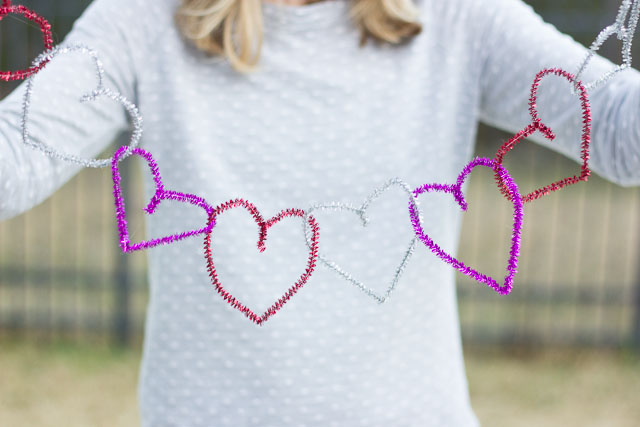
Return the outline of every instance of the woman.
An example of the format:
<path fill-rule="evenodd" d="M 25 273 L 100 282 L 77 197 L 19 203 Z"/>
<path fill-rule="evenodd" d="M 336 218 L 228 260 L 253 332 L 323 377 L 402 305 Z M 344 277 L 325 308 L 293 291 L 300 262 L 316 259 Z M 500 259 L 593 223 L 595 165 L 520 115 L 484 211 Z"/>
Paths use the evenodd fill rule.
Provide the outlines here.
<path fill-rule="evenodd" d="M 531 122 L 526 104 L 534 74 L 547 66 L 575 70 L 587 51 L 545 23 L 519 0 L 351 0 L 327 0 L 305 5 L 277 5 L 257 0 L 191 0 L 178 9 L 177 0 L 96 0 L 77 23 L 65 43 L 82 43 L 97 49 L 104 64 L 107 86 L 133 100 L 144 114 L 145 130 L 142 146 L 154 155 L 167 188 L 198 195 L 215 205 L 239 196 L 254 203 L 266 219 L 289 207 L 306 208 L 315 202 L 361 203 L 377 186 L 398 175 L 413 187 L 431 182 L 452 183 L 472 154 L 478 120 L 516 132 Z M 149 250 L 150 298 L 139 390 L 143 426 L 477 426 L 468 398 L 456 307 L 453 270 L 419 244 L 390 300 L 381 305 L 329 269 L 318 266 L 310 280 L 282 309 L 260 328 L 227 303 L 213 290 L 198 237 Z M 65 151 L 94 157 L 127 128 L 127 116 L 121 105 L 108 100 L 79 104 L 78 97 L 95 86 L 95 72 L 88 57 L 70 54 L 53 60 L 36 78 L 30 125 L 32 137 Z M 245 211 L 237 210 L 218 220 L 212 234 L 217 272 L 229 291 L 258 313 L 271 305 L 299 277 L 308 253 L 298 220 L 291 219 L 270 230 L 266 253 L 254 256 L 256 227 Z M 360 223 L 346 212 L 318 212 L 321 252 L 380 293 L 384 293 L 413 232 L 406 217 L 406 195 L 391 191 L 371 208 L 371 230 L 362 240 L 355 238 Z M 592 168 L 622 185 L 640 183 L 640 127 L 635 120 L 640 102 L 640 76 L 629 70 L 591 94 L 593 118 Z M 0 104 L 0 181 L 3 187 L 0 211 L 6 218 L 39 203 L 78 171 L 78 167 L 46 157 L 21 143 L 22 86 Z M 554 143 L 538 140 L 577 159 L 581 142 L 578 102 L 565 80 L 549 77 L 541 86 L 538 107 L 545 122 L 558 134 Z M 424 222 L 444 250 L 455 251 L 459 235 L 461 212 L 448 198 L 425 198 Z M 163 236 L 202 225 L 203 211 L 167 202 L 164 212 L 147 216 L 150 235 Z M 613 65 L 595 57 L 582 79 L 592 81 Z M 146 198 L 153 196 L 154 185 L 145 168 Z"/>

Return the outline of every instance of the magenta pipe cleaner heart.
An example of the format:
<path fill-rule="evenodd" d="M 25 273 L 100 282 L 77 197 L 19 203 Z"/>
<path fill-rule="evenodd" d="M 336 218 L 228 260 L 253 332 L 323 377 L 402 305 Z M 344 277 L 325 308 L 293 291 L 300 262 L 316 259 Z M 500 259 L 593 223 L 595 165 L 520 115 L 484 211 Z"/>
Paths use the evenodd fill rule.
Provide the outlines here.
<path fill-rule="evenodd" d="M 149 214 L 153 214 L 158 205 L 164 200 L 172 200 L 190 204 L 200 207 L 206 211 L 208 219 L 213 212 L 213 208 L 202 198 L 194 195 L 174 191 L 166 190 L 162 182 L 158 167 L 151 154 L 143 149 L 123 146 L 114 154 L 112 162 L 112 174 L 114 185 L 114 193 L 116 215 L 120 238 L 120 246 L 123 252 L 130 252 L 153 247 L 163 244 L 169 244 L 188 237 L 204 233 L 210 233 L 216 222 L 210 222 L 204 228 L 153 239 L 132 244 L 130 242 L 124 201 L 122 196 L 121 177 L 118 167 L 119 160 L 126 155 L 138 155 L 146 159 L 156 184 L 156 191 L 150 202 L 144 210 Z"/>
<path fill-rule="evenodd" d="M 424 232 L 418 213 L 415 209 L 413 204 L 409 205 L 411 220 L 417 237 L 434 253 L 444 261 L 452 266 L 462 273 L 491 287 L 499 293 L 505 295 L 509 294 L 512 288 L 514 276 L 517 271 L 517 266 L 520 249 L 521 232 L 523 217 L 523 202 L 517 186 L 515 182 L 504 167 L 498 164 L 494 160 L 485 158 L 476 158 L 464 167 L 457 179 L 456 184 L 426 184 L 415 189 L 413 193 L 417 197 L 423 193 L 432 192 L 451 193 L 463 211 L 466 211 L 468 206 L 461 188 L 468 175 L 477 166 L 484 166 L 490 168 L 502 178 L 509 190 L 514 208 L 511 248 L 506 270 L 507 274 L 504 280 L 504 285 L 500 285 L 496 280 L 489 276 L 480 273 L 444 251 Z"/>

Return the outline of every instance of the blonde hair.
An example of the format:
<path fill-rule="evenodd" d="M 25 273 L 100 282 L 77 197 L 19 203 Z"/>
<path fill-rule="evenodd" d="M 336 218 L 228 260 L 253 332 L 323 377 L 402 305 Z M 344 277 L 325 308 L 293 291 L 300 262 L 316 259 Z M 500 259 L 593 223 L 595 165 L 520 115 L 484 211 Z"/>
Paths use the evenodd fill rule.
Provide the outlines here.
<path fill-rule="evenodd" d="M 262 0 L 184 0 L 176 13 L 176 22 L 183 36 L 200 50 L 213 55 L 221 55 L 226 57 L 235 70 L 246 73 L 257 70 L 263 39 L 263 27 Z M 397 44 L 421 32 L 422 27 L 418 19 L 419 11 L 411 0 L 328 0 L 332 1 L 352 1 L 350 14 L 354 24 L 361 30 L 360 46 L 364 45 L 369 37 L 378 42 Z"/>

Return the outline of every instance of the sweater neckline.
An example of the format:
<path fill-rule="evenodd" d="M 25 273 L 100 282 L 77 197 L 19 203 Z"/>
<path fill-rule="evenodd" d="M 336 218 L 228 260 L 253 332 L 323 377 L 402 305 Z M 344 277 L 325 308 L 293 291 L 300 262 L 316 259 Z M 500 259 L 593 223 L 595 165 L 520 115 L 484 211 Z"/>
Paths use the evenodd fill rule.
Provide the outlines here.
<path fill-rule="evenodd" d="M 280 5 L 269 2 L 262 2 L 262 7 L 265 24 L 266 27 L 273 27 L 285 30 L 304 31 L 322 28 L 327 28 L 340 22 L 348 19 L 350 0 L 324 0 L 322 1 L 299 6 L 285 5 Z"/>

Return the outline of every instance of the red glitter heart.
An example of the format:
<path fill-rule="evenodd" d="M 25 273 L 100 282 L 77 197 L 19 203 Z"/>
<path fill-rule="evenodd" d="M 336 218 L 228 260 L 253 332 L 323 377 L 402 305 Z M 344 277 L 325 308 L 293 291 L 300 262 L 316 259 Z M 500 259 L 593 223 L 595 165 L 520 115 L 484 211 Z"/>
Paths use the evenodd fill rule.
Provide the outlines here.
<path fill-rule="evenodd" d="M 514 148 L 517 144 L 537 131 L 541 132 L 547 139 L 552 140 L 556 137 L 551 129 L 543 124 L 538 114 L 536 103 L 539 84 L 543 77 L 551 74 L 565 78 L 577 88 L 582 110 L 582 120 L 581 155 L 582 163 L 580 167 L 580 174 L 559 180 L 522 196 L 523 202 L 529 202 L 555 191 L 580 181 L 587 181 L 590 174 L 588 167 L 591 126 L 591 114 L 587 91 L 582 82 L 575 82 L 574 75 L 561 69 L 555 68 L 541 70 L 536 76 L 532 84 L 529 102 L 529 109 L 533 122 L 519 132 L 501 146 L 497 152 L 494 161 L 501 166 L 505 154 Z M 509 200 L 510 196 L 509 190 L 498 173 L 496 171 L 495 178 L 501 191 Z"/>
<path fill-rule="evenodd" d="M 308 262 L 305 270 L 295 283 L 286 293 L 261 315 L 256 314 L 227 291 L 223 287 L 219 280 L 212 258 L 211 243 L 211 234 L 213 230 L 206 235 L 204 249 L 209 274 L 217 291 L 229 304 L 243 313 L 253 322 L 260 325 L 272 316 L 307 282 L 315 268 L 318 254 L 319 227 L 314 217 L 310 215 L 306 219 L 312 234 Z M 300 209 L 293 209 L 283 210 L 275 216 L 265 221 L 255 206 L 251 203 L 242 199 L 235 199 L 217 206 L 209 217 L 209 224 L 215 224 L 217 216 L 228 210 L 238 207 L 243 207 L 250 212 L 259 228 L 258 249 L 261 253 L 266 249 L 265 244 L 268 229 L 283 219 L 289 217 L 299 217 L 305 219 L 305 211 Z"/>
<path fill-rule="evenodd" d="M 51 31 L 51 27 L 47 20 L 22 5 L 15 6 L 11 6 L 9 1 L 3 0 L 2 5 L 0 8 L 0 21 L 10 14 L 16 14 L 21 15 L 40 26 L 43 37 L 44 45 L 45 50 L 49 50 L 53 47 L 53 43 Z M 8 81 L 24 79 L 37 72 L 46 65 L 47 61 L 45 61 L 37 66 L 33 66 L 25 70 L 7 71 L 0 71 L 0 80 Z"/>

